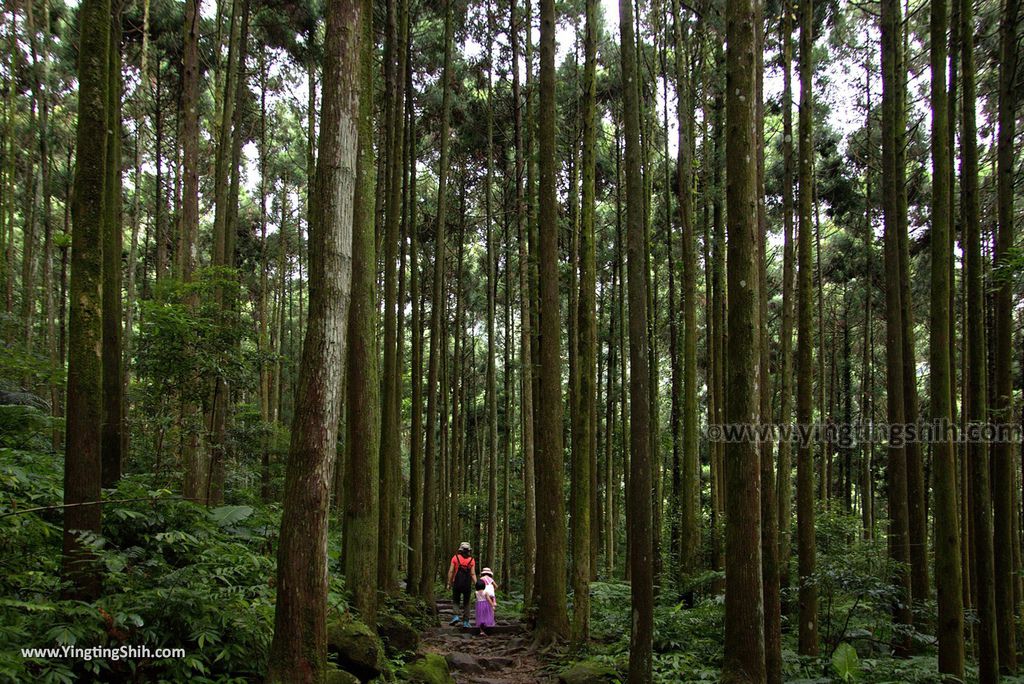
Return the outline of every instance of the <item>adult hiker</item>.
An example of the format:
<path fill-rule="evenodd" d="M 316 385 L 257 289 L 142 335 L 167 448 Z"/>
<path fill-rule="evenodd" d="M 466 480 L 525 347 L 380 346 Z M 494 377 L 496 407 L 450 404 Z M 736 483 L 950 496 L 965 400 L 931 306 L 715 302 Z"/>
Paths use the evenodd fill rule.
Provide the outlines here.
<path fill-rule="evenodd" d="M 459 547 L 458 552 L 452 557 L 447 577 L 446 589 L 451 589 L 453 593 L 453 617 L 449 625 L 456 625 L 461 621 L 463 627 L 470 627 L 470 597 L 473 592 L 477 579 L 475 568 L 475 560 L 472 556 L 470 543 L 462 542 Z"/>

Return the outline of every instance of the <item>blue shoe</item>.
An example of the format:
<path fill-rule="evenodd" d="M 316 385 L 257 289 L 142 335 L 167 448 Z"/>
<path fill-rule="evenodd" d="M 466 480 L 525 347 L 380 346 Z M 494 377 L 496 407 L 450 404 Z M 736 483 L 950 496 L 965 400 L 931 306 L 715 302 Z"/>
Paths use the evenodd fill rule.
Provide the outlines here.
<path fill-rule="evenodd" d="M 469 620 L 463 620 L 462 625 L 465 628 L 471 628 L 471 625 Z"/>
<path fill-rule="evenodd" d="M 458 616 L 454 616 L 451 620 L 449 624 L 449 626 L 453 626 L 458 624 L 461 620 L 462 619 Z"/>

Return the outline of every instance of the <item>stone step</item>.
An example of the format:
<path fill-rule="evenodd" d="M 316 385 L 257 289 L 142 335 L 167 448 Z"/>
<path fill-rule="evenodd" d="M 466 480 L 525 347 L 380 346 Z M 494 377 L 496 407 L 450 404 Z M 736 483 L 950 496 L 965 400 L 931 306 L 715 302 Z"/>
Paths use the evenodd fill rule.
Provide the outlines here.
<path fill-rule="evenodd" d="M 486 635 L 509 634 L 517 634 L 525 631 L 525 626 L 521 623 L 500 623 L 494 626 L 485 628 Z M 459 628 L 461 632 L 475 634 L 479 632 L 479 628 L 474 626 L 467 628 L 465 627 Z"/>

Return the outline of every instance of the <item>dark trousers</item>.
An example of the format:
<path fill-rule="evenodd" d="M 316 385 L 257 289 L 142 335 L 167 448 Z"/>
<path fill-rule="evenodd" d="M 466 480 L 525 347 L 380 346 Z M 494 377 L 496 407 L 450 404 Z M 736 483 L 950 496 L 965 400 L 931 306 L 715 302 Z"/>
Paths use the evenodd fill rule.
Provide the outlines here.
<path fill-rule="evenodd" d="M 468 589 L 453 588 L 453 599 L 454 615 L 459 615 L 461 610 L 461 616 L 463 620 L 468 621 L 470 616 L 470 597 L 472 592 Z"/>

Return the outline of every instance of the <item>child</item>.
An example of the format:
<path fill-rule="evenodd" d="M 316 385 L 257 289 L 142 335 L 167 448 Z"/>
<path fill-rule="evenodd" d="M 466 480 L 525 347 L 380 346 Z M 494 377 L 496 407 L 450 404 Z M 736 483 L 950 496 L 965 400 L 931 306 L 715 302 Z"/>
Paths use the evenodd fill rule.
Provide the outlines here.
<path fill-rule="evenodd" d="M 495 595 L 492 586 L 488 584 L 481 578 L 476 583 L 476 624 L 480 631 L 480 636 L 486 636 L 485 627 L 490 627 L 495 625 L 494 609 L 495 607 Z"/>

